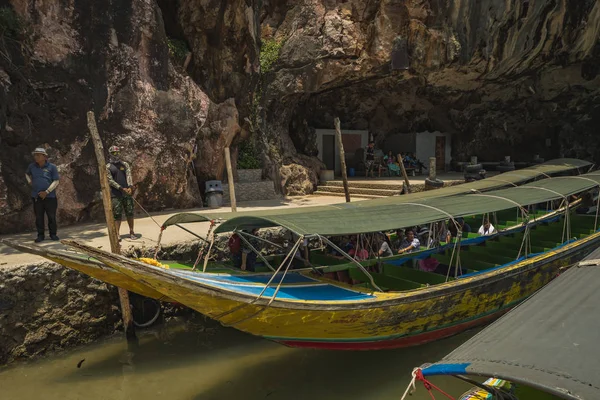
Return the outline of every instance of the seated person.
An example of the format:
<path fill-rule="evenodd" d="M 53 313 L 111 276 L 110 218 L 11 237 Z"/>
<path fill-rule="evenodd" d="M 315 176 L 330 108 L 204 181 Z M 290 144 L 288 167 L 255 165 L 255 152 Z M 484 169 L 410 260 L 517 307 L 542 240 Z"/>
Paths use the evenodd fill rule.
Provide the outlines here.
<path fill-rule="evenodd" d="M 418 230 L 417 238 L 418 236 L 419 241 L 425 245 L 426 243 L 427 248 L 429 248 L 433 247 L 434 243 L 432 238 L 430 238 L 430 230 L 425 227 L 423 227 Z"/>
<path fill-rule="evenodd" d="M 478 233 L 480 236 L 484 236 L 493 235 L 497 233 L 497 231 L 495 227 L 491 224 L 488 218 L 485 218 L 483 222 L 482 226 L 479 228 Z"/>
<path fill-rule="evenodd" d="M 352 248 L 348 253 L 350 256 L 356 260 L 360 261 L 367 260 L 369 257 L 368 251 L 364 248 L 356 247 L 357 248 Z"/>
<path fill-rule="evenodd" d="M 387 168 L 389 171 L 390 175 L 394 174 L 399 176 L 400 174 L 400 168 L 396 161 L 396 157 L 391 150 L 390 150 L 387 155 L 385 155 L 383 159 L 384 163 L 383 164 L 380 168 L 379 170 L 379 174 L 380 178 L 381 176 L 382 169 Z"/>
<path fill-rule="evenodd" d="M 455 223 L 452 221 L 449 222 L 448 230 L 453 238 L 457 237 L 457 225 L 461 232 L 465 233 L 469 233 L 472 231 L 470 225 L 466 223 L 462 217 L 458 217 L 460 218 L 456 218 Z"/>
<path fill-rule="evenodd" d="M 437 273 L 435 274 L 454 276 L 457 272 L 458 276 L 465 275 L 467 271 L 461 267 L 456 270 L 456 266 L 450 267 L 449 265 L 440 263 L 438 260 L 430 256 L 423 260 L 419 260 L 418 267 L 421 271 L 432 272 Z"/>
<path fill-rule="evenodd" d="M 379 245 L 378 256 L 381 257 L 389 257 L 393 256 L 393 253 L 389 242 L 387 236 L 386 236 L 382 233 L 378 236 L 380 236 L 378 244 Z"/>
<path fill-rule="evenodd" d="M 412 253 L 419 250 L 420 245 L 420 241 L 416 238 L 413 230 L 409 228 L 406 232 L 406 237 L 400 245 L 400 249 L 398 250 L 398 254 Z"/>
<path fill-rule="evenodd" d="M 240 269 L 244 271 L 255 271 L 255 265 L 257 257 L 257 253 L 246 243 L 246 241 L 242 240 L 241 251 L 241 262 Z M 258 252 L 258 242 L 255 238 L 246 236 L 245 238 Z M 253 228 L 250 233 L 253 236 L 257 236 L 259 228 Z"/>
<path fill-rule="evenodd" d="M 392 247 L 394 250 L 398 250 L 402 247 L 400 247 L 405 238 L 405 235 L 404 230 L 400 229 L 397 229 L 395 233 L 396 233 L 396 238 L 392 243 Z"/>

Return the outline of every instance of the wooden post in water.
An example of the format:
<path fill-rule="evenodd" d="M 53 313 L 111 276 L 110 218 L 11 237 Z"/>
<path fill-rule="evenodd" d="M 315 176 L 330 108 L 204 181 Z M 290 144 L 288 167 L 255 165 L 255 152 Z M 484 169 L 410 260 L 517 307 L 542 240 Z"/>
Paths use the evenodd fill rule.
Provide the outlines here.
<path fill-rule="evenodd" d="M 230 197 L 231 209 L 232 212 L 237 212 L 235 191 L 233 174 L 230 155 L 230 151 L 229 147 L 225 147 L 224 151 L 225 155 L 226 166 L 228 178 L 229 193 Z"/>
<path fill-rule="evenodd" d="M 112 209 L 111 195 L 107 175 L 106 164 L 103 147 L 96 124 L 94 112 L 90 110 L 87 114 L 88 128 L 92 138 L 98 165 L 103 202 L 111 249 L 111 253 L 120 254 L 120 246 Z M 127 289 L 118 288 L 120 302 L 125 332 L 128 341 L 137 341 Z"/>
<path fill-rule="evenodd" d="M 410 192 L 410 184 L 408 176 L 405 167 L 404 167 L 402 154 L 398 154 L 398 158 L 402 174 L 404 178 L 404 191 L 403 189 L 404 194 L 409 194 Z"/>
<path fill-rule="evenodd" d="M 334 120 L 335 129 L 337 142 L 339 150 L 339 154 L 342 174 L 343 184 L 345 194 L 346 202 L 350 202 L 351 201 L 348 184 L 345 158 L 345 154 L 343 145 L 341 129 L 340 124 L 340 120 L 337 116 Z"/>

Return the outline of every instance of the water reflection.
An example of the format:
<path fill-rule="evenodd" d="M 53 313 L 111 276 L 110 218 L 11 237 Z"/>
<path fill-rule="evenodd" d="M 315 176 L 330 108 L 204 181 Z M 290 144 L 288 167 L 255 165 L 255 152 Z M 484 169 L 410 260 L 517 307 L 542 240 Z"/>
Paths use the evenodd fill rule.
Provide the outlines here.
<path fill-rule="evenodd" d="M 437 360 L 472 336 L 471 332 L 432 344 L 406 349 L 360 352 L 337 352 L 317 350 L 292 349 L 230 329 L 218 327 L 199 333 L 186 324 L 168 324 L 157 330 L 140 334 L 140 345 L 132 352 L 127 352 L 127 346 L 120 337 L 53 357 L 19 365 L 0 371 L 1 399 L 87 400 L 112 399 L 135 400 L 149 399 L 190 400 L 243 399 L 296 400 L 347 399 L 399 399 L 408 384 L 412 368 L 425 362 Z M 468 385 L 451 378 L 443 378 L 433 381 L 456 394 L 468 389 Z M 430 399 L 429 394 L 421 388 L 411 399 Z M 84 359 L 80 369 L 76 365 Z"/>

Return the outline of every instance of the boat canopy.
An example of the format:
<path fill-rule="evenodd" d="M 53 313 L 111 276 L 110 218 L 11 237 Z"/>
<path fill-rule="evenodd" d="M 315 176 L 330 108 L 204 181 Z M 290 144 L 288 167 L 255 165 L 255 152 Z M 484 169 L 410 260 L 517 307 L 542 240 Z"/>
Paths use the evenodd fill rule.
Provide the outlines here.
<path fill-rule="evenodd" d="M 577 266 L 570 269 L 535 294 L 531 298 L 479 333 L 438 362 L 420 367 L 424 376 L 443 375 L 473 375 L 498 378 L 540 389 L 565 399 L 600 399 L 600 346 L 598 342 L 600 303 L 600 249 L 597 249 Z"/>
<path fill-rule="evenodd" d="M 393 203 L 398 204 L 433 198 L 444 197 L 468 193 L 473 191 L 480 192 L 488 191 L 508 186 L 516 186 L 538 178 L 556 174 L 565 173 L 581 168 L 590 168 L 593 163 L 583 160 L 568 158 L 560 158 L 522 169 L 503 173 L 490 178 L 458 185 L 445 187 L 435 190 L 412 193 L 401 196 L 393 196 Z M 249 216 L 255 217 L 274 214 L 273 210 L 232 213 L 231 212 L 206 214 L 202 213 L 182 213 L 176 214 L 165 221 L 161 228 L 165 230 L 168 226 L 187 223 L 202 222 L 212 219 L 220 219 L 224 220 L 236 217 Z M 285 210 L 285 214 L 290 215 L 296 213 L 301 213 L 321 211 L 328 211 L 330 206 L 316 206 Z M 380 203 L 387 204 L 389 198 L 364 201 L 360 203 L 376 205 Z"/>
<path fill-rule="evenodd" d="M 521 186 L 481 193 L 471 193 L 452 196 L 451 202 L 446 196 L 407 202 L 404 196 L 397 196 L 368 201 L 345 203 L 316 207 L 298 208 L 286 210 L 270 210 L 242 213 L 208 214 L 198 213 L 183 213 L 175 215 L 167 220 L 163 226 L 185 223 L 207 221 L 212 219 L 221 218 L 226 220 L 215 229 L 215 234 L 237 230 L 282 226 L 300 235 L 318 235 L 331 236 L 392 230 L 397 228 L 427 224 L 447 219 L 487 213 L 553 201 L 600 186 L 600 171 L 587 174 L 576 176 L 551 178 L 533 182 Z"/>

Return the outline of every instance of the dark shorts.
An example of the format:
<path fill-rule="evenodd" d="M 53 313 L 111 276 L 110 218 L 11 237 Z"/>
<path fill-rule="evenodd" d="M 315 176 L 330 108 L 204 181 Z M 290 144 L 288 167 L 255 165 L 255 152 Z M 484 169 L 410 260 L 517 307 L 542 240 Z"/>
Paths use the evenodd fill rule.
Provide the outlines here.
<path fill-rule="evenodd" d="M 124 196 L 122 197 L 112 197 L 112 205 L 113 215 L 116 220 L 121 220 L 123 212 L 125 213 L 126 217 L 130 218 L 134 216 L 134 204 L 132 196 Z"/>

